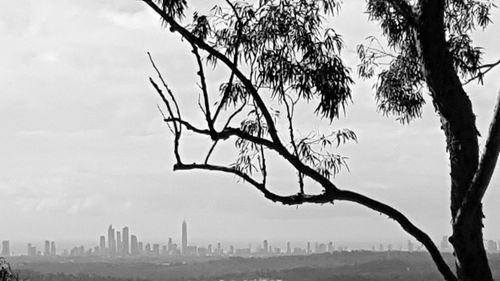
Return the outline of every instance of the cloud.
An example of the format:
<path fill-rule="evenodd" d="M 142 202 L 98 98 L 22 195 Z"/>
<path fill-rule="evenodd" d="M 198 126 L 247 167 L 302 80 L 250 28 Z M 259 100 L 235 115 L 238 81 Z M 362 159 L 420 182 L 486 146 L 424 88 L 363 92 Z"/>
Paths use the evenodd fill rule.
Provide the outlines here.
<path fill-rule="evenodd" d="M 116 26 L 121 27 L 128 29 L 147 29 L 154 29 L 158 28 L 158 24 L 159 22 L 151 11 L 146 9 L 142 9 L 132 13 L 127 11 L 127 12 L 112 10 L 107 10 L 102 12 L 102 16 Z"/>

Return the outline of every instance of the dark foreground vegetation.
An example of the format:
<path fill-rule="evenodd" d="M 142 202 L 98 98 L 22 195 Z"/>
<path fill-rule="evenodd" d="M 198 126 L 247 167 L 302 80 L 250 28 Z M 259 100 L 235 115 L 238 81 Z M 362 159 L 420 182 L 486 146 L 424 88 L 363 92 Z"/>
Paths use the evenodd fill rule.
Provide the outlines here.
<path fill-rule="evenodd" d="M 433 265 L 432 261 L 428 254 L 423 252 L 410 253 L 404 252 L 360 252 L 338 252 L 331 254 L 326 254 L 306 256 L 290 256 L 266 258 L 230 258 L 218 260 L 194 261 L 183 264 L 178 262 L 172 263 L 167 260 L 122 260 L 112 261 L 84 260 L 57 260 L 51 261 L 35 260 L 24 257 L 18 257 L 11 259 L 12 266 L 19 274 L 20 280 L 41 281 L 130 281 L 134 280 L 149 281 L 171 281 L 175 280 L 210 281 L 230 280 L 239 281 L 249 280 L 318 281 L 326 280 L 341 281 L 382 281 L 391 280 L 424 281 L 442 280 L 442 277 Z M 491 263 L 495 279 L 500 280 L 500 255 L 495 254 L 490 256 Z M 447 262 L 452 262 L 452 255 L 445 255 Z"/>

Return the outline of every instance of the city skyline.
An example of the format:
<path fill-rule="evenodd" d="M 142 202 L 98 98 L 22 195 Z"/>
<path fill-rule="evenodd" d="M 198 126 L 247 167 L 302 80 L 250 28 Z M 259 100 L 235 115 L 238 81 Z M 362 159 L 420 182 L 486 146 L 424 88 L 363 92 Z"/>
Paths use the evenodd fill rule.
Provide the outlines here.
<path fill-rule="evenodd" d="M 268 202 L 256 191 L 234 178 L 207 173 L 172 172 L 172 155 L 168 132 L 156 107 L 158 100 L 147 80 L 153 73 L 145 51 L 151 52 L 165 76 L 178 94 L 187 96 L 197 92 L 194 64 L 190 63 L 191 53 L 177 36 L 162 28 L 158 17 L 137 1 L 82 1 L 41 0 L 3 3 L 0 12 L 0 34 L 9 44 L 2 45 L 0 72 L 2 91 L 0 98 L 2 129 L 0 137 L 4 142 L 1 148 L 0 211 L 6 215 L 0 234 L 1 239 L 17 239 L 25 252 L 27 242 L 34 241 L 43 249 L 45 240 L 60 241 L 67 239 L 95 243 L 91 238 L 110 222 L 142 231 L 136 235 L 150 241 L 160 241 L 170 232 L 180 237 L 178 218 L 186 218 L 190 223 L 190 241 L 216 241 L 220 236 L 229 241 L 304 241 L 304 236 L 313 241 L 326 241 L 333 236 L 336 240 L 371 244 L 378 241 L 406 244 L 408 237 L 393 221 L 363 208 L 340 202 L 334 205 L 289 207 Z M 335 183 L 360 191 L 400 209 L 439 244 L 442 236 L 450 234 L 448 161 L 444 139 L 431 103 L 425 105 L 423 118 L 405 126 L 378 113 L 373 100 L 372 81 L 362 81 L 353 75 L 357 82 L 353 89 L 353 104 L 347 108 L 346 117 L 330 125 L 336 129 L 347 127 L 358 133 L 359 143 L 346 146 L 340 152 L 349 158 L 350 173 L 341 173 L 334 179 Z M 356 45 L 363 42 L 367 36 L 380 34 L 380 29 L 369 22 L 359 1 L 344 2 L 341 15 L 331 23 L 343 36 L 346 48 L 342 56 L 356 64 Z M 485 136 L 495 97 L 500 85 L 498 68 L 490 71 L 483 88 L 472 83 L 467 86 L 477 112 L 478 129 Z M 485 238 L 500 237 L 500 227 L 495 222 L 500 220 L 500 188 L 491 188 L 485 199 Z M 276 192 L 290 195 L 289 182 L 294 180 L 289 170 L 278 170 L 276 178 L 270 178 Z M 475 39 L 488 53 L 487 61 L 495 61 L 500 55 L 494 39 L 478 33 Z M 317 130 L 331 128 L 329 124 L 304 122 L 301 126 Z M 192 8 L 210 9 L 206 1 L 193 1 Z M 500 24 L 489 27 L 489 34 L 499 34 Z M 499 176 L 494 176 L 492 186 L 499 184 Z M 496 12 L 492 21 L 500 22 Z M 200 147 L 193 155 L 208 148 Z M 216 72 L 211 79 L 220 79 Z"/>
<path fill-rule="evenodd" d="M 34 243 L 30 242 L 26 244 L 27 248 L 25 253 L 11 251 L 10 240 L 2 240 L 1 256 L 23 255 L 35 257 L 40 256 L 45 257 L 68 256 L 88 256 L 113 258 L 159 256 L 197 256 L 201 257 L 210 256 L 261 256 L 284 255 L 303 255 L 327 253 L 332 253 L 336 251 L 355 251 L 359 250 L 378 251 L 425 251 L 420 243 L 409 239 L 405 242 L 385 243 L 380 241 L 373 243 L 368 247 L 357 247 L 336 241 L 311 241 L 306 239 L 305 242 L 277 241 L 273 244 L 266 239 L 262 240 L 258 243 L 247 243 L 242 248 L 230 243 L 224 243 L 220 240 L 207 244 L 189 243 L 187 222 L 184 218 L 181 225 L 180 237 L 177 241 L 171 236 L 159 242 L 155 241 L 140 240 L 133 232 L 129 234 L 129 226 L 123 226 L 122 232 L 116 231 L 111 223 L 107 229 L 107 241 L 105 235 L 98 236 L 94 246 L 82 245 L 56 250 L 56 241 L 45 240 L 40 248 Z M 500 248 L 500 240 L 484 239 L 485 247 L 488 252 L 498 252 Z M 451 248 L 447 235 L 443 235 L 439 245 L 440 250 L 444 252 L 450 252 Z"/>

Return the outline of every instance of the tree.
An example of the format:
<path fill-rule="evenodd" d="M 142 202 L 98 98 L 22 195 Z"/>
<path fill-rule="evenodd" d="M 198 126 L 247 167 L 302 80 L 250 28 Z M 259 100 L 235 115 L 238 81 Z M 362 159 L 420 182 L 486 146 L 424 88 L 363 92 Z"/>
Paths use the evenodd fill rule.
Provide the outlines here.
<path fill-rule="evenodd" d="M 450 241 L 454 249 L 456 273 L 452 271 L 429 236 L 393 207 L 358 193 L 340 188 L 333 181 L 333 176 L 346 166 L 345 157 L 331 152 L 335 147 L 349 141 L 356 141 L 355 133 L 347 129 L 299 137 L 294 126 L 294 112 L 300 103 L 317 102 L 316 114 L 331 121 L 342 115 L 351 98 L 351 74 L 341 57 L 342 38 L 334 29 L 325 27 L 325 19 L 340 12 L 341 0 L 291 0 L 225 1 L 226 7 L 215 6 L 207 16 L 195 13 L 191 24 L 183 25 L 187 5 L 186 0 L 142 0 L 162 18 L 164 25 L 188 43 L 196 60 L 201 92 L 198 105 L 204 116 L 204 126 L 199 128 L 182 115 L 179 103 L 150 56 L 161 84 L 150 78 L 150 82 L 162 99 L 166 108 L 164 119 L 174 136 L 175 170 L 208 170 L 232 174 L 252 185 L 269 200 L 288 205 L 350 201 L 387 215 L 426 247 L 438 269 L 446 280 L 493 280 L 483 243 L 482 226 L 482 200 L 496 166 L 500 142 L 500 111 L 497 104 L 483 153 L 480 158 L 477 130 L 473 108 L 463 85 L 475 80 L 481 82 L 485 74 L 500 63 L 482 63 L 482 48 L 474 46 L 470 34 L 478 28 L 485 28 L 490 22 L 489 14 L 494 4 L 487 0 L 367 0 L 367 11 L 371 21 L 378 23 L 382 29 L 385 41 L 374 37 L 371 44 L 358 46 L 361 62 L 357 70 L 362 77 L 377 77 L 375 95 L 379 112 L 396 116 L 400 122 L 406 123 L 421 116 L 425 93 L 429 94 L 435 109 L 440 117 L 450 161 L 452 234 Z M 269 155 L 277 155 L 295 169 L 297 177 L 297 194 L 285 196 L 274 193 L 268 185 Z M 204 160 L 198 163 L 183 163 L 180 151 L 181 137 L 185 131 L 210 138 L 212 145 Z M 227 165 L 212 164 L 211 159 L 215 146 L 234 138 L 237 154 L 234 163 Z M 206 78 L 206 63 L 216 67 L 221 65 L 228 70 L 227 82 L 221 83 L 217 95 L 212 94 Z M 321 194 L 308 194 L 305 186 L 310 184 L 319 184 L 323 190 Z"/>

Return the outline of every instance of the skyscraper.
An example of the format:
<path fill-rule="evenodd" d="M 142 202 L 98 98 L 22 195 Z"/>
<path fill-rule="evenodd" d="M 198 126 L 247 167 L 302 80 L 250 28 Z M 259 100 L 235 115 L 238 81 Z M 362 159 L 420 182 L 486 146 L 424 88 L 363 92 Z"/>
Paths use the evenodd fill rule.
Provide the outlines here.
<path fill-rule="evenodd" d="M 139 254 L 138 243 L 138 241 L 136 235 L 131 235 L 131 255 L 135 256 Z"/>
<path fill-rule="evenodd" d="M 263 253 L 266 254 L 268 253 L 269 247 L 268 242 L 269 241 L 265 240 L 263 242 Z"/>
<path fill-rule="evenodd" d="M 56 256 L 56 248 L 55 241 L 52 241 L 51 244 L 50 255 L 52 256 Z"/>
<path fill-rule="evenodd" d="M 99 249 L 100 255 L 104 255 L 106 252 L 106 247 L 105 236 L 103 235 L 100 236 L 99 245 Z"/>
<path fill-rule="evenodd" d="M 50 242 L 49 240 L 45 240 L 44 255 L 45 256 L 49 256 L 50 254 Z"/>
<path fill-rule="evenodd" d="M 160 245 L 158 244 L 153 244 L 153 248 L 152 251 L 154 255 L 160 255 Z"/>
<path fill-rule="evenodd" d="M 221 254 L 222 256 L 223 252 L 222 247 L 220 242 L 218 242 L 217 245 L 216 254 L 220 256 Z"/>
<path fill-rule="evenodd" d="M 329 253 L 333 253 L 334 251 L 334 245 L 332 241 L 331 240 L 328 244 L 327 250 Z"/>
<path fill-rule="evenodd" d="M 186 254 L 187 246 L 187 224 L 185 220 L 182 223 L 182 237 L 181 252 L 184 256 Z"/>
<path fill-rule="evenodd" d="M 169 255 L 173 254 L 173 247 L 172 247 L 173 245 L 172 238 L 168 238 L 167 250 L 167 254 Z"/>
<path fill-rule="evenodd" d="M 33 245 L 30 243 L 28 243 L 27 247 L 28 251 L 26 252 L 28 252 L 28 256 L 37 256 L 37 250 L 35 246 L 31 246 Z"/>
<path fill-rule="evenodd" d="M 111 224 L 108 229 L 108 254 L 113 256 L 114 255 L 116 254 L 116 246 L 115 235 L 115 231 Z"/>
<path fill-rule="evenodd" d="M 130 251 L 129 250 L 130 245 L 129 242 L 129 229 L 128 227 L 124 227 L 122 231 L 122 235 L 123 235 L 122 241 L 123 255 L 129 255 Z"/>
<path fill-rule="evenodd" d="M 118 231 L 116 233 L 116 246 L 117 244 L 116 253 L 119 255 L 121 255 L 123 250 L 122 243 L 121 237 L 122 239 L 121 233 L 122 232 Z"/>
<path fill-rule="evenodd" d="M 5 240 L 3 241 L 2 242 L 2 250 L 1 255 L 5 257 L 8 256 L 10 256 L 10 242 L 9 240 Z"/>
<path fill-rule="evenodd" d="M 143 244 L 143 242 L 138 242 L 138 253 L 141 254 L 142 254 L 144 249 Z"/>

